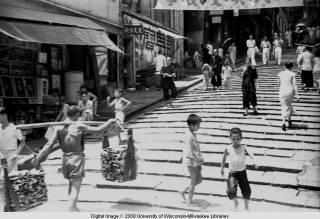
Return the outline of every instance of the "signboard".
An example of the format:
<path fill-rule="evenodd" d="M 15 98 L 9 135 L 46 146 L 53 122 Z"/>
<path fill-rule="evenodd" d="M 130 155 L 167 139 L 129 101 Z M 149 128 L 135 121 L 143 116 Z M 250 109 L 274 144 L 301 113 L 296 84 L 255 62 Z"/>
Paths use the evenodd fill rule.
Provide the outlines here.
<path fill-rule="evenodd" d="M 217 24 L 221 23 L 221 17 L 219 16 L 213 16 L 211 21 L 213 24 Z"/>
<path fill-rule="evenodd" d="M 160 47 L 165 48 L 165 34 L 161 33 L 162 32 L 157 32 L 157 37 L 156 44 Z"/>
<path fill-rule="evenodd" d="M 151 50 L 155 49 L 154 48 L 155 36 L 155 31 L 154 31 L 150 28 L 144 28 L 144 35 L 145 45 L 146 49 Z"/>
<path fill-rule="evenodd" d="M 304 0 L 158 0 L 157 4 L 155 9 L 168 10 L 207 10 L 211 11 L 218 10 L 250 9 L 257 8 L 269 8 L 286 7 L 290 7 L 303 6 Z"/>
<path fill-rule="evenodd" d="M 141 25 L 126 25 L 124 28 L 124 33 L 129 34 L 136 35 L 140 35 L 144 34 L 143 30 L 143 26 Z"/>

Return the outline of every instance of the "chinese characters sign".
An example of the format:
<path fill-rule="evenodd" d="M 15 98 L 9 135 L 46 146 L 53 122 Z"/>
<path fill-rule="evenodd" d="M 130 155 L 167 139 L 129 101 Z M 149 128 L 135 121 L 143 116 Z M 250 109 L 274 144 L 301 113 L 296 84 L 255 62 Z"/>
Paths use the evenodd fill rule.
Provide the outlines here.
<path fill-rule="evenodd" d="M 155 8 L 155 9 L 176 10 L 228 10 L 243 9 L 264 8 L 287 7 L 303 6 L 304 0 L 159 0 Z"/>

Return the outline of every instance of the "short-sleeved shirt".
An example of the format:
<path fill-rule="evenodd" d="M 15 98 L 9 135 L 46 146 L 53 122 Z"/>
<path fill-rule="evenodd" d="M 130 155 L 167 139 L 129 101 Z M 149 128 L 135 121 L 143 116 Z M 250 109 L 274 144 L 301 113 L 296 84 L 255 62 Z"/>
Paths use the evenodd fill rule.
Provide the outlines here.
<path fill-rule="evenodd" d="M 268 41 L 262 41 L 261 43 L 261 47 L 264 48 L 270 48 L 271 46 L 270 42 Z"/>
<path fill-rule="evenodd" d="M 312 71 L 313 69 L 312 63 L 313 59 L 313 54 L 308 51 L 306 51 L 302 53 L 298 56 L 297 61 L 298 65 L 302 66 L 301 67 L 301 70 L 306 71 Z"/>
<path fill-rule="evenodd" d="M 166 57 L 165 56 L 161 54 L 162 55 L 158 55 L 155 59 L 154 62 L 156 66 L 156 71 L 159 72 L 161 71 L 162 67 L 167 65 Z"/>
<path fill-rule="evenodd" d="M 196 167 L 194 166 L 199 166 L 202 164 L 198 159 L 198 157 L 202 157 L 199 144 L 197 138 L 196 139 L 196 134 L 192 133 L 188 128 L 186 131 L 185 138 L 185 142 L 183 150 L 183 163 L 187 166 L 191 166 Z"/>
<path fill-rule="evenodd" d="M 320 57 L 314 57 L 313 62 L 314 62 L 314 66 L 313 71 L 316 72 L 320 72 Z"/>
<path fill-rule="evenodd" d="M 10 123 L 9 124 L 9 125 L 3 129 L 1 123 L 0 126 L 0 152 L 6 156 L 7 154 L 7 152 L 12 151 L 17 149 L 17 141 L 23 139 L 23 137 L 20 131 L 16 129 L 16 127 L 14 124 Z"/>
<path fill-rule="evenodd" d="M 247 47 L 249 48 L 253 48 L 257 45 L 256 44 L 255 40 L 251 40 L 249 38 L 246 42 Z"/>
<path fill-rule="evenodd" d="M 223 74 L 224 73 L 226 78 L 230 78 L 231 77 L 231 73 L 232 69 L 230 66 L 223 66 L 222 69 Z"/>
<path fill-rule="evenodd" d="M 273 41 L 274 48 L 275 47 L 281 47 L 283 43 L 283 40 L 280 39 L 280 40 L 277 39 Z"/>

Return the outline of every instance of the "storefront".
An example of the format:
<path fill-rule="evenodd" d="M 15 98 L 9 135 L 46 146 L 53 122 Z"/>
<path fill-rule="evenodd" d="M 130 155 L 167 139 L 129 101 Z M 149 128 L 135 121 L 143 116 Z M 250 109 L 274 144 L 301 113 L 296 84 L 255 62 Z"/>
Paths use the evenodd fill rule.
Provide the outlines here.
<path fill-rule="evenodd" d="M 124 87 L 129 88 L 135 87 L 139 82 L 140 79 L 146 81 L 145 78 L 141 78 L 136 73 L 136 72 L 149 67 L 153 65 L 155 57 L 160 49 L 163 51 L 165 56 L 176 58 L 177 44 L 177 40 L 185 38 L 171 31 L 165 29 L 154 22 L 147 20 L 145 20 L 135 15 L 125 11 L 123 14 L 124 32 L 124 48 L 125 52 L 124 63 Z M 151 86 L 155 83 L 155 79 L 153 77 L 154 72 L 150 71 L 150 74 L 146 73 L 143 77 L 148 77 L 147 82 L 147 86 Z"/>
<path fill-rule="evenodd" d="M 65 102 L 74 103 L 77 101 L 77 91 L 80 85 L 84 83 L 93 91 L 98 90 L 99 82 L 99 70 L 96 48 L 103 48 L 103 52 L 107 52 L 111 50 L 118 52 L 122 52 L 110 39 L 105 32 L 104 28 L 85 18 L 40 12 L 36 15 L 24 14 L 23 18 L 11 17 L 7 14 L 2 16 L 7 16 L 0 21 L 0 104 L 5 105 L 12 112 L 10 116 L 15 119 L 14 123 L 32 123 L 38 121 L 45 121 L 52 120 L 61 106 L 52 107 L 48 106 L 47 102 L 50 91 L 54 89 L 58 89 Z M 32 20 L 31 17 L 37 17 L 39 20 Z M 48 22 L 38 22 L 44 20 Z"/>

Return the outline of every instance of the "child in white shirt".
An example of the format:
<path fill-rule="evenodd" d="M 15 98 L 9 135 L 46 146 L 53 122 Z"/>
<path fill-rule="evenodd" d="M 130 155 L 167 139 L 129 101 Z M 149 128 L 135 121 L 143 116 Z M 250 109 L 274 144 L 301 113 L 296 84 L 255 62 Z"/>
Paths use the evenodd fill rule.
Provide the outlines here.
<path fill-rule="evenodd" d="M 209 64 L 205 63 L 202 68 L 203 77 L 204 89 L 204 90 L 208 90 L 209 82 L 211 77 L 211 73 L 212 69 Z"/>

